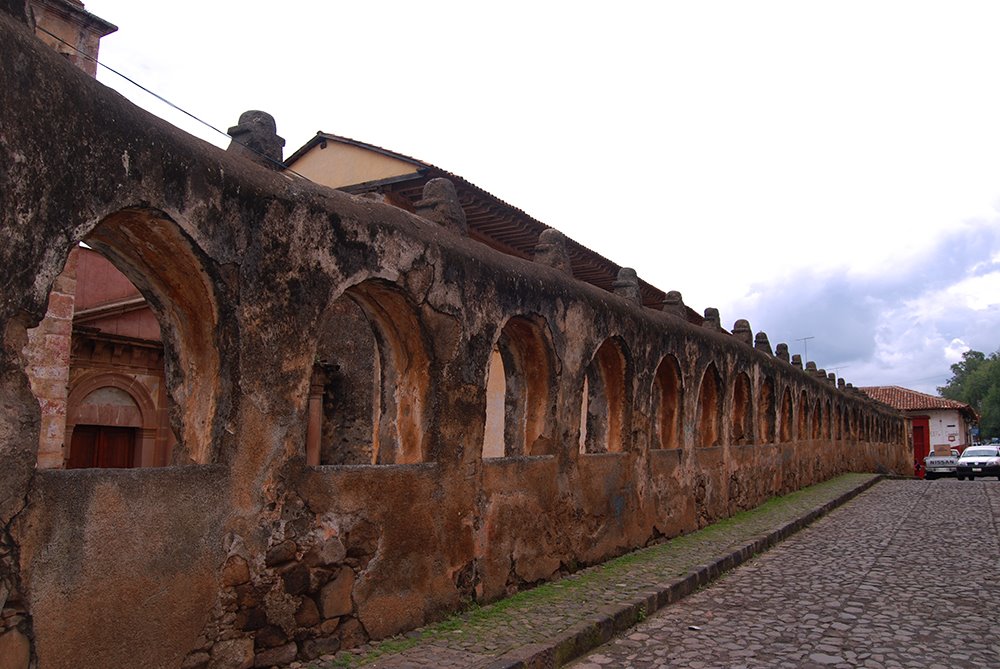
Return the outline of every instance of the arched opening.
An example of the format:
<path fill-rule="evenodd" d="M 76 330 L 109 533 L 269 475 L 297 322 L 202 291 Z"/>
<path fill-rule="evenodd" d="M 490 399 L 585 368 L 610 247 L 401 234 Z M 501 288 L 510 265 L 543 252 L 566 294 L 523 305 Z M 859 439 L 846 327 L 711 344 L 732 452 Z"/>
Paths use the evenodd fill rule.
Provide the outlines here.
<path fill-rule="evenodd" d="M 401 464 L 421 462 L 427 458 L 426 410 L 429 385 L 429 359 L 420 322 L 409 300 L 393 284 L 372 279 L 348 288 L 327 308 L 321 327 L 313 373 L 309 428 L 307 432 L 307 461 L 311 464 L 338 465 L 363 464 Z"/>
<path fill-rule="evenodd" d="M 793 441 L 793 403 L 790 388 L 786 387 L 783 392 L 781 406 L 780 429 L 780 440 L 783 444 Z"/>
<path fill-rule="evenodd" d="M 65 439 L 68 446 L 64 458 L 65 468 L 121 468 L 159 465 L 164 454 L 157 452 L 158 410 L 141 380 L 123 373 L 111 371 L 89 372 L 76 380 L 68 396 Z"/>
<path fill-rule="evenodd" d="M 538 455 L 552 452 L 555 409 L 552 389 L 555 382 L 555 368 L 546 326 L 543 318 L 530 316 L 517 316 L 509 319 L 500 332 L 490 363 L 490 374 L 487 385 L 487 428 L 486 439 L 500 442 L 498 447 L 494 444 L 489 447 L 502 456 Z M 503 382 L 492 381 L 494 372 L 503 375 Z M 484 457 L 492 457 L 487 455 L 484 442 Z"/>
<path fill-rule="evenodd" d="M 775 439 L 776 405 L 774 382 L 771 377 L 764 377 L 758 395 L 758 441 L 764 444 L 773 443 Z"/>
<path fill-rule="evenodd" d="M 683 404 L 683 392 L 682 381 L 679 364 L 674 356 L 667 354 L 661 361 L 656 371 L 653 386 L 654 413 L 656 430 L 654 440 L 654 447 L 662 449 L 672 449 L 681 447 L 680 433 L 680 420 Z"/>
<path fill-rule="evenodd" d="M 486 410 L 482 458 L 499 458 L 506 456 L 505 441 L 505 401 L 507 388 L 505 367 L 499 349 L 494 346 L 489 359 L 486 383 Z"/>
<path fill-rule="evenodd" d="M 621 344 L 614 337 L 605 340 L 595 354 L 586 370 L 583 389 L 581 428 L 581 453 L 621 452 L 624 447 L 627 399 L 626 368 L 626 358 Z"/>
<path fill-rule="evenodd" d="M 183 231 L 164 213 L 149 209 L 124 209 L 105 218 L 69 255 L 62 272 L 53 283 L 45 316 L 37 327 L 28 331 L 26 374 L 41 405 L 42 421 L 37 466 L 43 468 L 70 466 L 141 466 L 210 462 L 214 457 L 214 437 L 217 431 L 217 408 L 230 391 L 221 377 L 217 327 L 218 319 L 217 301 L 199 252 Z M 134 425 L 124 416 L 142 409 L 143 420 Z M 83 458 L 85 450 L 119 455 Z M 71 456 L 73 441 L 80 441 L 76 457 Z M 129 459 L 119 454 L 131 451 Z"/>
<path fill-rule="evenodd" d="M 805 391 L 801 391 L 798 406 L 797 439 L 801 441 L 809 438 L 810 434 L 809 430 L 810 422 L 809 402 Z"/>
<path fill-rule="evenodd" d="M 722 407 L 720 388 L 721 388 L 721 380 L 714 363 L 710 363 L 703 374 L 700 386 L 697 407 L 697 438 L 696 443 L 701 447 L 711 447 L 719 445 Z"/>
<path fill-rule="evenodd" d="M 812 439 L 820 439 L 823 435 L 823 426 L 824 418 L 823 409 L 821 401 L 817 399 L 813 407 L 812 415 L 811 436 Z"/>
<path fill-rule="evenodd" d="M 834 430 L 833 424 L 834 420 L 834 417 L 831 400 L 827 399 L 824 405 L 823 438 L 828 439 L 832 439 Z"/>
<path fill-rule="evenodd" d="M 741 372 L 736 375 L 733 385 L 731 411 L 731 443 L 737 445 L 749 444 L 753 442 L 752 390 L 749 377 L 745 372 Z"/>

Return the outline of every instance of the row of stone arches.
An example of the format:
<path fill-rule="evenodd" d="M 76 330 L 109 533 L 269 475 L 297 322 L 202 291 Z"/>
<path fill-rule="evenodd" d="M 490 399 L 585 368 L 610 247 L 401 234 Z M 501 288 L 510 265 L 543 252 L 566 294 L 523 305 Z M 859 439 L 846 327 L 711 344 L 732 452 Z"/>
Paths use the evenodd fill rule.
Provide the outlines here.
<path fill-rule="evenodd" d="M 305 439 L 307 463 L 315 465 L 410 464 L 434 460 L 431 436 L 439 416 L 440 380 L 432 377 L 432 343 L 417 303 L 402 287 L 386 279 L 368 278 L 350 286 L 334 297 L 321 315 L 310 379 Z M 634 383 L 636 362 L 622 336 L 610 336 L 599 343 L 584 370 L 568 374 L 579 381 L 578 453 L 585 454 L 628 451 L 634 441 L 633 413 L 647 414 L 643 442 L 656 449 L 782 442 L 809 439 L 897 438 L 890 427 L 857 408 L 835 407 L 830 397 L 815 397 L 802 388 L 794 402 L 791 384 L 781 389 L 780 400 L 773 377 L 752 369 L 731 372 L 727 383 L 713 360 L 696 377 L 671 352 L 660 357 L 648 388 L 638 389 Z M 114 264 L 142 291 L 161 324 L 170 398 L 177 409 L 176 429 L 184 454 L 173 461 L 209 462 L 216 458 L 214 441 L 220 420 L 215 411 L 228 386 L 223 383 L 218 287 L 209 279 L 194 242 L 167 216 L 155 210 L 127 209 L 107 217 L 88 236 L 86 241 Z M 486 393 L 482 455 L 486 458 L 555 454 L 572 431 L 561 425 L 558 405 L 564 375 L 547 319 L 535 312 L 508 317 L 494 334 L 482 383 Z M 149 421 L 143 417 L 144 440 L 148 438 Z"/>

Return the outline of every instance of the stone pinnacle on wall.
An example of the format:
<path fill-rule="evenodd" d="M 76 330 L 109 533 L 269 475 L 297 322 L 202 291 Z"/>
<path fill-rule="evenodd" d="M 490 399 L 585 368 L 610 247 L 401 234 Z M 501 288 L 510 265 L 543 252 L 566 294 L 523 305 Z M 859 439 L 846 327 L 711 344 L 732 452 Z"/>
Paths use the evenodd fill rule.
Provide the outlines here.
<path fill-rule="evenodd" d="M 626 267 L 622 267 L 619 271 L 616 279 L 613 283 L 613 290 L 614 294 L 641 305 L 642 300 L 638 277 L 636 271 L 632 268 Z"/>
<path fill-rule="evenodd" d="M 787 343 L 777 343 L 775 351 L 775 357 L 785 362 L 790 364 L 790 360 L 789 351 Z"/>
<path fill-rule="evenodd" d="M 565 237 L 561 232 L 553 228 L 548 228 L 540 233 L 534 250 L 533 257 L 534 262 L 554 268 L 572 276 L 572 268 Z"/>
<path fill-rule="evenodd" d="M 662 311 L 666 313 L 686 320 L 686 308 L 683 302 L 682 294 L 678 291 L 672 290 L 667 292 L 664 300 L 662 304 Z"/>
<path fill-rule="evenodd" d="M 240 115 L 238 125 L 229 128 L 227 132 L 232 139 L 227 151 L 246 157 L 271 169 L 279 170 L 283 168 L 282 157 L 285 140 L 276 134 L 276 123 L 274 117 L 265 112 L 257 110 L 249 110 Z"/>
<path fill-rule="evenodd" d="M 791 358 L 791 362 L 792 366 L 798 369 L 803 369 L 802 360 L 800 354 L 794 354 Z"/>
<path fill-rule="evenodd" d="M 756 351 L 771 356 L 773 355 L 767 334 L 762 331 L 757 333 L 754 342 L 754 347 Z"/>
<path fill-rule="evenodd" d="M 721 326 L 721 317 L 718 309 L 714 307 L 709 307 L 704 310 L 704 320 L 702 325 L 707 329 L 720 332 L 724 330 Z"/>
<path fill-rule="evenodd" d="M 748 320 L 744 319 L 738 319 L 734 324 L 732 333 L 737 340 L 748 346 L 753 346 L 753 333 Z"/>
<path fill-rule="evenodd" d="M 417 215 L 438 224 L 459 235 L 467 236 L 468 232 L 467 218 L 461 204 L 453 182 L 445 178 L 435 178 L 428 181 L 424 186 L 422 194 L 422 199 L 415 203 L 415 211 Z"/>

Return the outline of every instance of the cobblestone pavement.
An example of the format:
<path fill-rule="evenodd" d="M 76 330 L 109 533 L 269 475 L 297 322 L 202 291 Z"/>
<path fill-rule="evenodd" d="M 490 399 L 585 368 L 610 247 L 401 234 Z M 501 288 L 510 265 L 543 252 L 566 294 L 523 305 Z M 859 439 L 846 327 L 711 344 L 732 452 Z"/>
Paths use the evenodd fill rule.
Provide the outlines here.
<path fill-rule="evenodd" d="M 406 637 L 339 654 L 335 663 L 327 661 L 307 666 L 323 668 L 348 665 L 394 669 L 428 667 L 464 669 L 487 666 L 503 655 L 536 644 L 550 644 L 571 629 L 593 619 L 595 612 L 637 601 L 647 593 L 724 556 L 746 543 L 769 533 L 873 481 L 874 475 L 848 474 L 803 490 L 780 500 L 692 534 L 636 552 L 611 563 L 586 569 L 560 580 L 520 594 L 513 598 L 457 616 L 443 623 L 412 632 Z"/>
<path fill-rule="evenodd" d="M 962 667 L 1000 668 L 1000 482 L 978 481 L 884 481 L 770 551 L 755 558 L 704 589 L 665 609 L 572 665 L 576 669 L 679 667 L 690 668 L 893 668 L 948 669 Z"/>

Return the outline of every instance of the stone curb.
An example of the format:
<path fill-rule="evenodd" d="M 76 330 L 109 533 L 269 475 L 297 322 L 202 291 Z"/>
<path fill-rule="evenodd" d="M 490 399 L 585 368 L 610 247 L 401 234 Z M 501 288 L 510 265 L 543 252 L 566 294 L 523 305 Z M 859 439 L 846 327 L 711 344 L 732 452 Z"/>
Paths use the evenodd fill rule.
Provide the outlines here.
<path fill-rule="evenodd" d="M 659 585 L 628 603 L 606 607 L 598 611 L 589 619 L 573 626 L 546 642 L 526 645 L 513 650 L 485 665 L 482 669 L 555 669 L 609 641 L 616 633 L 626 630 L 654 612 L 683 598 L 754 556 L 764 552 L 886 478 L 884 475 L 877 475 L 857 487 L 768 533 L 757 537 L 729 553 L 707 564 L 697 567 L 685 575 Z"/>

